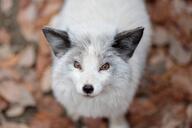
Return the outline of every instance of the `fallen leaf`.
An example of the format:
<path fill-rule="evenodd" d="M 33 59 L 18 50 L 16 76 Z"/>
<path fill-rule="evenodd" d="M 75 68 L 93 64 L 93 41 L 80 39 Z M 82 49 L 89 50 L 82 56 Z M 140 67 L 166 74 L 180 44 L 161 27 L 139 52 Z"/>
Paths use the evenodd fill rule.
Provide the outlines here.
<path fill-rule="evenodd" d="M 105 122 L 101 119 L 98 118 L 98 119 L 85 118 L 84 121 L 86 127 L 91 128 L 107 128 L 107 126 L 106 122 Z"/>
<path fill-rule="evenodd" d="M 11 122 L 7 122 L 3 124 L 1 128 L 29 128 L 26 124 L 16 123 Z"/>
<path fill-rule="evenodd" d="M 11 38 L 11 36 L 9 32 L 4 28 L 0 28 L 0 44 L 10 44 Z"/>
<path fill-rule="evenodd" d="M 7 58 L 11 58 L 13 55 L 13 53 L 12 53 L 10 45 L 4 44 L 6 45 L 1 45 L 0 50 L 0 59 L 3 60 L 7 60 Z"/>
<path fill-rule="evenodd" d="M 35 31 L 34 27 L 34 24 L 35 20 L 37 17 L 37 10 L 35 5 L 31 3 L 29 4 L 30 3 L 26 3 L 25 8 L 21 8 L 18 13 L 17 17 L 17 21 L 20 27 L 22 35 L 29 41 L 37 41 L 36 29 Z"/>
<path fill-rule="evenodd" d="M 19 5 L 20 9 L 25 9 L 26 8 L 31 4 L 32 0 L 20 0 Z"/>
<path fill-rule="evenodd" d="M 9 117 L 16 117 L 20 116 L 24 113 L 25 109 L 23 106 L 16 104 L 15 104 L 11 105 L 11 106 L 6 112 L 6 116 Z"/>
<path fill-rule="evenodd" d="M 45 96 L 37 99 L 41 101 L 36 105 L 38 105 L 38 109 L 42 112 L 44 112 L 57 116 L 61 114 L 62 113 L 64 114 L 65 112 L 63 107 L 51 96 Z M 50 107 L 47 107 L 48 106 Z"/>
<path fill-rule="evenodd" d="M 51 79 L 51 70 L 49 66 L 45 71 L 41 80 L 41 88 L 43 92 L 43 93 L 47 93 L 51 91 L 51 82 L 52 84 Z"/>
<path fill-rule="evenodd" d="M 154 103 L 153 103 L 148 99 L 142 98 L 138 98 L 134 100 L 130 107 L 129 111 L 130 113 L 139 114 L 146 115 L 150 115 L 156 112 L 157 110 L 157 108 Z"/>
<path fill-rule="evenodd" d="M 18 63 L 19 66 L 28 68 L 33 66 L 35 63 L 36 55 L 34 46 L 28 46 L 27 48 L 22 51 L 19 62 Z"/>
<path fill-rule="evenodd" d="M 7 102 L 3 99 L 0 97 L 0 112 L 1 112 L 6 109 L 8 108 L 8 102 Z"/>
<path fill-rule="evenodd" d="M 0 69 L 0 81 L 9 80 L 20 81 L 21 79 L 21 78 L 20 74 L 13 69 L 11 68 L 12 69 L 8 68 L 6 69 Z"/>
<path fill-rule="evenodd" d="M 191 120 L 192 122 L 192 104 L 190 104 L 187 109 L 187 116 L 190 122 Z"/>
<path fill-rule="evenodd" d="M 169 42 L 169 37 L 170 39 L 168 31 L 163 27 L 162 26 L 158 26 L 156 27 L 155 27 L 153 31 L 154 31 L 153 34 L 153 44 L 154 44 L 160 47 L 167 45 Z"/>
<path fill-rule="evenodd" d="M 36 115 L 30 123 L 30 128 L 74 128 L 72 123 L 68 118 L 64 117 L 60 117 L 47 113 L 43 112 L 42 114 L 42 112 L 37 114 Z"/>
<path fill-rule="evenodd" d="M 12 0 L 1 0 L 0 3 L 1 6 L 0 7 L 2 11 L 2 12 L 6 13 L 10 12 L 10 10 L 13 4 Z"/>
<path fill-rule="evenodd" d="M 152 5 L 149 7 L 149 11 L 152 21 L 155 23 L 163 23 L 167 21 L 169 19 L 170 15 L 170 5 L 171 1 L 163 0 L 159 1 L 155 1 L 150 3 Z"/>
<path fill-rule="evenodd" d="M 173 3 L 173 7 L 172 11 L 171 9 L 172 13 L 177 13 L 174 15 L 182 14 L 186 9 L 187 4 L 186 6 L 187 3 L 183 1 L 173 0 L 172 5 Z"/>
<path fill-rule="evenodd" d="M 162 122 L 162 128 L 171 128 L 182 127 L 186 119 L 185 118 L 185 108 L 183 104 L 179 104 L 175 106 L 171 108 L 170 109 L 170 105 L 166 110 L 165 108 L 163 112 L 162 110 L 163 115 Z"/>
<path fill-rule="evenodd" d="M 177 40 L 173 38 L 172 37 L 171 45 L 169 50 L 169 54 L 180 64 L 183 65 L 187 64 L 191 61 L 192 57 L 192 52 L 190 50 L 184 49 L 180 42 Z"/>
<path fill-rule="evenodd" d="M 20 55 L 12 55 L 12 56 L 8 58 L 5 60 L 1 61 L 0 66 L 0 68 L 8 68 L 12 67 L 16 65 L 20 57 Z"/>
<path fill-rule="evenodd" d="M 149 64 L 150 66 L 148 67 L 148 71 L 149 70 L 151 74 L 157 75 L 161 75 L 166 72 L 167 68 L 166 65 L 167 60 L 166 62 L 166 56 L 164 52 L 160 50 L 157 50 L 157 53 L 153 54 L 150 58 L 149 60 Z"/>
<path fill-rule="evenodd" d="M 12 82 L 14 81 L 4 81 L 6 82 L 2 82 L 0 88 L 0 96 L 1 96 L 10 103 L 13 104 L 18 104 L 24 107 L 31 106 L 35 106 L 35 102 L 32 96 L 29 91 L 24 88 L 24 87 L 17 85 L 19 84 Z"/>
<path fill-rule="evenodd" d="M 59 10 L 62 6 L 63 0 L 56 0 L 52 1 L 45 1 L 43 6 L 42 7 L 40 12 L 39 13 L 38 17 L 40 17 L 36 20 L 35 24 L 35 28 L 37 29 L 41 29 L 44 25 L 47 25 L 50 21 L 50 20 Z"/>
<path fill-rule="evenodd" d="M 192 95 L 192 80 L 191 76 L 187 73 L 180 71 L 178 71 L 178 72 L 172 75 L 171 81 L 174 87 L 176 87 L 185 91 Z"/>

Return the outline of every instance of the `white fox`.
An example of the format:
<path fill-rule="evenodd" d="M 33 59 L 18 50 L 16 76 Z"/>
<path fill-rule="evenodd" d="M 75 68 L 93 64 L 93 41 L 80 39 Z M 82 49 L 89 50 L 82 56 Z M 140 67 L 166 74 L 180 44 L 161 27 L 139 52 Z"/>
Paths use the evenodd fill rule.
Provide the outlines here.
<path fill-rule="evenodd" d="M 124 116 L 133 98 L 138 86 L 145 64 L 146 58 L 150 44 L 150 40 L 151 30 L 149 18 L 143 0 L 66 0 L 61 11 L 52 21 L 49 27 L 45 27 L 43 30 L 44 34 L 52 49 L 53 53 L 52 89 L 56 98 L 66 109 L 69 115 L 73 120 L 77 120 L 80 116 L 97 118 L 98 117 L 104 117 L 109 118 L 109 128 L 128 128 L 130 127 Z"/>

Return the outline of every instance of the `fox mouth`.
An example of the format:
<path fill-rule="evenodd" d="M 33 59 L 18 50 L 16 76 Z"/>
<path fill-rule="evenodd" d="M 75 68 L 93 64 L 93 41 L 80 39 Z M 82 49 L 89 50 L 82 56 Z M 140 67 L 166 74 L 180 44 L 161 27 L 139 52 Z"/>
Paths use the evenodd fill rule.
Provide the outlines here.
<path fill-rule="evenodd" d="M 82 95 L 86 98 L 92 98 L 97 97 L 92 95 L 87 94 Z"/>

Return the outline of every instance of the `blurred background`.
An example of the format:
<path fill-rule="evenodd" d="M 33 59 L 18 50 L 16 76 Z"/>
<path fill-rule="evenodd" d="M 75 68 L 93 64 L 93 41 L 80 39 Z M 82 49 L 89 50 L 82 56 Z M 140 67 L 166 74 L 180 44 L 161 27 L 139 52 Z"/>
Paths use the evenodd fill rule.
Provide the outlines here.
<path fill-rule="evenodd" d="M 41 30 L 60 9 L 64 0 L 0 0 L 0 128 L 74 128 L 74 124 L 66 115 L 66 113 L 53 97 L 50 86 L 50 69 L 51 61 L 50 50 L 42 34 Z M 153 27 L 153 39 L 147 66 L 145 70 L 144 78 L 142 79 L 140 87 L 134 100 L 127 114 L 127 118 L 133 128 L 192 128 L 192 0 L 145 0 L 149 12 Z M 107 122 L 101 119 L 94 120 L 88 119 L 84 119 L 85 124 L 91 128 L 107 128 Z"/>

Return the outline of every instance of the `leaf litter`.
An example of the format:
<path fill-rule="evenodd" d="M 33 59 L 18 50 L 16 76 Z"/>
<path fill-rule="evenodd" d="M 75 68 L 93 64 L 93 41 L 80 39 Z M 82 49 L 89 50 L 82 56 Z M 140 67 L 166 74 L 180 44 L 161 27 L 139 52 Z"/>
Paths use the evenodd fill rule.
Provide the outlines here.
<path fill-rule="evenodd" d="M 64 109 L 55 100 L 51 91 L 51 55 L 50 50 L 45 40 L 41 31 L 42 27 L 48 24 L 50 20 L 61 8 L 63 0 L 20 0 L 19 4 L 13 0 L 0 0 L 1 4 L 0 9 L 0 66 L 0 128 L 74 128 L 75 125 L 67 115 Z M 152 26 L 154 31 L 152 37 L 152 46 L 143 78 L 134 100 L 126 116 L 133 128 L 192 128 L 192 32 L 192 0 L 185 0 L 181 1 L 177 0 L 167 1 L 169 0 L 145 0 L 150 16 L 152 22 Z M 107 121 L 102 119 L 84 119 L 84 124 L 91 128 L 107 128 Z M 10 19 L 9 14 L 13 16 Z M 30 109 L 36 109 L 36 112 Z"/>

